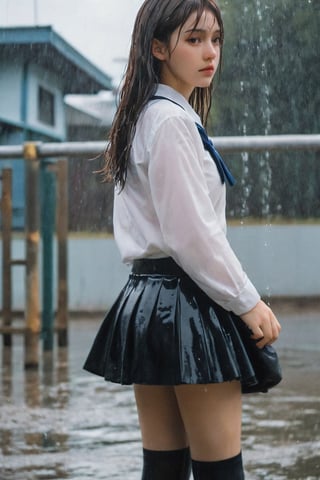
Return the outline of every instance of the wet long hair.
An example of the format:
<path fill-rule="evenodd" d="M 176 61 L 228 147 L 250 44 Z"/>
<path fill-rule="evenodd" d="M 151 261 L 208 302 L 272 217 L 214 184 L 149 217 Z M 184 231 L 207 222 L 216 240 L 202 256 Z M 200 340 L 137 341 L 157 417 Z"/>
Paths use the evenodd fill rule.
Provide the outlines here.
<path fill-rule="evenodd" d="M 105 152 L 105 164 L 102 171 L 104 181 L 112 181 L 122 189 L 125 185 L 131 148 L 139 115 L 156 90 L 156 84 L 160 82 L 161 62 L 152 55 L 152 44 L 154 39 L 161 41 L 168 47 L 172 33 L 180 27 L 180 30 L 191 14 L 196 13 L 195 29 L 205 9 L 212 12 L 217 20 L 221 33 L 221 49 L 222 47 L 224 30 L 220 10 L 214 0 L 145 0 L 137 15 L 132 35 L 132 40 L 128 63 L 119 97 L 119 105 L 109 135 L 109 143 Z M 211 104 L 212 85 L 206 88 L 195 88 L 189 100 L 190 104 L 200 116 L 201 120 L 205 125 Z"/>

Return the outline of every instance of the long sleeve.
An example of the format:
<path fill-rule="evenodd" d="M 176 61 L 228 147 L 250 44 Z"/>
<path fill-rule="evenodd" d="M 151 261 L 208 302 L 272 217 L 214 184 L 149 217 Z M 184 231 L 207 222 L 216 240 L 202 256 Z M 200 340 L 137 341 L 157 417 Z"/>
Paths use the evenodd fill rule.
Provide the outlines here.
<path fill-rule="evenodd" d="M 159 223 L 164 242 L 166 255 L 173 257 L 189 275 L 208 295 L 225 309 L 233 311 L 237 314 L 242 314 L 254 307 L 260 298 L 258 293 L 243 270 L 228 241 L 211 199 L 204 170 L 202 143 L 192 119 L 174 116 L 160 123 L 154 135 L 149 155 L 148 175 L 152 200 Z M 218 183 L 216 188 L 224 188 Z"/>

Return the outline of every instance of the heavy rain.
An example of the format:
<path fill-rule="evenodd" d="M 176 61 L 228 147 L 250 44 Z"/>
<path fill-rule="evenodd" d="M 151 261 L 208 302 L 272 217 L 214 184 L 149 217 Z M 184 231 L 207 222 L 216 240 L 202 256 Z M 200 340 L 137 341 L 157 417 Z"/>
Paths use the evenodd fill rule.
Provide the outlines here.
<path fill-rule="evenodd" d="M 112 211 L 113 187 L 102 182 L 98 172 L 117 103 L 117 89 L 128 53 L 116 50 L 114 61 L 104 60 L 101 44 L 94 59 L 82 45 L 90 40 L 90 29 L 72 27 L 75 38 L 65 37 L 66 26 L 57 19 L 65 17 L 62 2 L 57 2 L 53 21 L 43 7 L 51 2 L 29 1 L 25 20 L 14 13 L 13 0 L 0 0 L 0 237 L 1 241 L 0 350 L 0 480 L 124 479 L 135 480 L 141 479 L 142 447 L 132 388 L 108 383 L 83 371 L 82 366 L 104 313 L 111 305 L 126 278 L 128 269 L 121 264 L 113 238 Z M 276 345 L 283 371 L 283 381 L 267 394 L 243 395 L 243 455 L 247 480 L 320 480 L 320 474 L 320 299 L 319 260 L 320 222 L 319 47 L 320 3 L 316 0 L 219 0 L 226 28 L 222 72 L 215 86 L 208 131 L 237 178 L 237 185 L 228 192 L 227 215 L 230 242 L 262 296 L 273 308 L 282 325 L 282 332 Z M 74 12 L 90 9 L 91 28 L 104 29 L 101 14 L 94 15 L 90 0 L 72 1 Z M 108 34 L 113 18 L 109 4 L 106 19 L 108 27 L 103 33 L 108 47 L 113 43 Z M 123 18 L 128 45 L 133 18 Z M 129 0 L 121 0 L 118 6 L 124 16 Z M 135 14 L 143 1 L 135 1 Z M 97 6 L 103 10 L 103 0 L 97 0 Z"/>

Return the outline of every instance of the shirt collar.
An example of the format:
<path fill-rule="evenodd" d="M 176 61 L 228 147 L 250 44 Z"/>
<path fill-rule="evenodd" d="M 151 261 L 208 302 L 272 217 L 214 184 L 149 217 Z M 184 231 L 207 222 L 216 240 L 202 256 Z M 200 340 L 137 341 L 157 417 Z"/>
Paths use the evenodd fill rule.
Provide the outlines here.
<path fill-rule="evenodd" d="M 175 90 L 173 88 L 163 84 L 158 84 L 157 87 L 155 95 L 163 96 L 168 98 L 179 104 L 192 118 L 195 122 L 201 124 L 201 120 L 199 116 L 187 101 L 184 96 Z"/>

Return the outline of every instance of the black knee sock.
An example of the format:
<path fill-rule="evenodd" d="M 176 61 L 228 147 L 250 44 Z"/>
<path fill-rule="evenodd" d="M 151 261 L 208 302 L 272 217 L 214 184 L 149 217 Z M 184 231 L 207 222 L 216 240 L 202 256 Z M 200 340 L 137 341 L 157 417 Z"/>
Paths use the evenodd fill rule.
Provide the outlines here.
<path fill-rule="evenodd" d="M 192 460 L 192 469 L 194 480 L 245 480 L 242 461 L 242 453 L 234 457 L 224 460 L 220 461 L 204 462 L 200 461 Z"/>
<path fill-rule="evenodd" d="M 184 448 L 184 449 L 168 451 L 155 451 L 143 449 L 143 467 L 142 480 L 188 480 L 191 472 L 191 462 L 189 448 Z"/>

